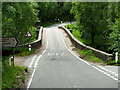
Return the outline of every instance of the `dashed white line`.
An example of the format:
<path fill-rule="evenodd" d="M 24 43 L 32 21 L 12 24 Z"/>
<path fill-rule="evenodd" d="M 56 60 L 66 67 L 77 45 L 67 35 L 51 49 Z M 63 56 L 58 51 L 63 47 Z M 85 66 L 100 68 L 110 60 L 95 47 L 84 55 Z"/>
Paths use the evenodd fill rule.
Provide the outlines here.
<path fill-rule="evenodd" d="M 29 68 L 31 68 L 35 60 L 36 56 L 37 55 L 35 55 L 32 60 L 29 66 Z"/>
<path fill-rule="evenodd" d="M 55 54 L 58 55 L 58 53 Z"/>
<path fill-rule="evenodd" d="M 48 40 L 47 42 L 46 49 L 44 51 L 37 59 L 34 65 L 34 69 L 30 79 L 27 86 L 27 90 L 29 90 L 31 83 L 35 73 L 36 69 L 37 66 L 39 61 L 42 56 L 46 51 L 47 48 L 48 50 Z M 31 63 L 32 63 L 32 62 L 31 61 Z"/>
<path fill-rule="evenodd" d="M 75 85 L 72 87 L 77 88 L 77 86 Z"/>
<path fill-rule="evenodd" d="M 41 54 L 37 59 L 34 65 L 34 68 L 36 68 L 38 64 L 39 59 L 43 56 Z"/>

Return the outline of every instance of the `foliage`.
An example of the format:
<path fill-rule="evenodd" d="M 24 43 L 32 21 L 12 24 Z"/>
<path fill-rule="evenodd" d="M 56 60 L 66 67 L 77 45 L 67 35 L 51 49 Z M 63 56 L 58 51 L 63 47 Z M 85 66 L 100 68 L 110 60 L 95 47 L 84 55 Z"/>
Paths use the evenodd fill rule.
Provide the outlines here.
<path fill-rule="evenodd" d="M 81 50 L 76 48 L 76 51 L 82 56 L 83 54 L 84 58 L 86 58 L 91 61 L 103 63 L 104 62 L 100 59 L 94 56 L 93 52 L 91 51 L 93 50 Z"/>
<path fill-rule="evenodd" d="M 72 7 L 71 12 L 74 16 L 74 17 L 77 21 L 78 22 L 77 27 L 80 27 L 76 29 L 78 30 L 78 31 L 82 33 L 83 34 L 80 34 L 78 39 L 80 40 L 80 37 L 85 36 L 82 38 L 89 38 L 88 42 L 90 39 L 91 43 L 89 43 L 89 45 L 94 47 L 95 48 L 105 51 L 109 51 L 111 54 L 111 50 L 108 49 L 109 47 L 107 43 L 109 42 L 109 35 L 112 31 L 110 30 L 109 25 L 113 25 L 115 21 L 116 18 L 120 18 L 118 16 L 118 3 L 116 2 L 110 2 L 112 3 L 106 2 L 93 2 L 95 3 L 91 2 L 89 3 L 83 2 L 74 2 L 76 3 L 72 3 Z"/>
<path fill-rule="evenodd" d="M 18 80 L 25 80 L 25 73 L 24 75 L 25 68 L 23 67 L 18 66 L 12 67 L 14 66 L 10 66 L 6 65 L 8 66 L 3 66 L 2 70 L 3 68 L 2 73 L 2 89 L 13 88 L 18 88 L 19 87 L 19 83 Z M 23 81 L 23 83 L 24 83 L 24 82 Z"/>
<path fill-rule="evenodd" d="M 81 54 L 84 55 L 93 56 L 94 54 L 93 55 L 92 50 L 88 50 L 86 51 L 87 50 L 82 50 Z"/>
<path fill-rule="evenodd" d="M 16 37 L 20 40 L 21 44 L 26 43 L 26 39 L 24 37 L 25 34 L 28 29 L 30 29 L 30 30 L 33 35 L 35 31 L 33 30 L 35 30 L 33 26 L 36 22 L 38 20 L 37 13 L 38 15 L 38 10 L 36 8 L 38 7 L 37 3 L 21 2 L 4 2 L 2 6 L 2 29 L 3 37 Z M 34 38 L 30 39 L 33 40 L 33 39 Z"/>
<path fill-rule="evenodd" d="M 41 21 L 41 24 L 45 22 L 50 22 L 48 21 L 54 22 L 56 18 L 57 19 L 60 18 L 58 19 L 63 21 L 66 20 L 73 19 L 72 15 L 70 15 L 70 11 L 72 6 L 72 3 L 70 2 L 38 2 L 39 8 L 38 6 L 39 14 L 38 16 Z"/>
<path fill-rule="evenodd" d="M 108 42 L 110 46 L 109 49 L 114 51 L 115 52 L 120 52 L 120 19 L 116 19 L 115 23 L 112 25 L 110 25 L 111 33 L 109 33 L 109 37 L 110 41 Z"/>
<path fill-rule="evenodd" d="M 82 34 L 83 33 L 78 30 L 83 30 L 78 28 L 81 27 L 82 29 L 82 26 L 78 26 L 78 23 L 74 23 L 72 24 L 64 26 L 68 29 L 72 29 L 72 33 L 76 39 L 77 39 L 81 42 L 87 45 L 91 45 L 91 42 L 89 38 L 81 38 Z"/>
<path fill-rule="evenodd" d="M 30 52 L 28 49 L 28 47 L 20 48 L 19 47 L 15 49 L 15 54 L 16 52 L 15 56 L 21 56 L 19 57 L 26 56 L 30 55 L 34 53 L 35 53 L 36 49 L 32 48 Z"/>

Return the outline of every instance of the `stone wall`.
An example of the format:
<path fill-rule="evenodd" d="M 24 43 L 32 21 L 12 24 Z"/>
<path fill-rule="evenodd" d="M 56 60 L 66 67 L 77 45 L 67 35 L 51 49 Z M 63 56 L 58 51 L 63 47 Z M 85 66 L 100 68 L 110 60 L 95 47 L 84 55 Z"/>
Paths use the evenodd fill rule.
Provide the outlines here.
<path fill-rule="evenodd" d="M 38 28 L 38 29 L 36 33 L 37 37 L 36 38 L 37 40 L 33 42 L 31 42 L 28 44 L 29 43 L 21 45 L 17 46 L 19 47 L 28 47 L 29 44 L 31 45 L 32 48 L 38 48 L 42 45 L 42 41 L 43 31 L 43 27 L 42 27 Z"/>
<path fill-rule="evenodd" d="M 66 32 L 69 37 L 71 41 L 75 46 L 76 47 L 82 50 L 84 49 L 85 50 L 92 50 L 92 51 L 96 57 L 97 57 L 105 62 L 111 59 L 113 56 L 114 55 L 110 54 L 107 53 L 96 49 L 86 45 L 77 40 L 68 29 L 63 26 L 58 26 L 58 28 L 64 30 Z"/>

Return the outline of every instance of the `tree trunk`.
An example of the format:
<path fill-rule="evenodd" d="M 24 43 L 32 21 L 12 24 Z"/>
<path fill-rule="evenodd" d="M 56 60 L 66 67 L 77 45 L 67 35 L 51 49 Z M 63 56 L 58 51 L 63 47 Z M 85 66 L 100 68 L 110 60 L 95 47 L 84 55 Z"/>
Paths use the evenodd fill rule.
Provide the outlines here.
<path fill-rule="evenodd" d="M 91 39 L 92 37 L 92 45 L 94 45 L 94 36 L 96 35 L 92 34 Z"/>
<path fill-rule="evenodd" d="M 94 30 L 94 26 L 92 26 L 91 35 L 92 46 L 93 44 L 94 46 L 94 39 L 95 35 Z"/>

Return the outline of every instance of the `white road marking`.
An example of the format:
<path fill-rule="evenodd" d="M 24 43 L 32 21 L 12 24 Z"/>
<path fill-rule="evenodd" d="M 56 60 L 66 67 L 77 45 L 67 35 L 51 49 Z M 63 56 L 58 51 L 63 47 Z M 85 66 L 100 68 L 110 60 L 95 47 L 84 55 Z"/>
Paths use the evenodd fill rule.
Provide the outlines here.
<path fill-rule="evenodd" d="M 37 59 L 34 65 L 34 68 L 36 68 L 38 64 L 38 62 L 42 56 L 41 54 Z"/>
<path fill-rule="evenodd" d="M 89 64 L 89 63 L 75 55 L 67 46 L 65 43 L 63 36 L 62 34 L 63 42 L 65 46 L 71 54 L 72 54 L 80 60 L 87 64 L 87 65 L 91 66 L 97 70 L 108 76 L 113 79 L 119 82 L 120 82 L 118 79 L 119 78 L 116 78 L 107 73 L 102 70 L 101 70 L 98 68 Z"/>
<path fill-rule="evenodd" d="M 35 60 L 36 56 L 37 55 L 35 55 L 32 60 L 29 66 L 29 68 L 31 68 Z"/>
<path fill-rule="evenodd" d="M 90 66 L 90 64 L 86 61 L 82 59 L 77 56 L 70 50 L 69 49 L 65 43 L 63 36 L 62 35 L 63 41 L 63 42 L 68 51 L 80 60 L 84 62 L 85 63 Z"/>
<path fill-rule="evenodd" d="M 27 90 L 29 90 L 31 83 L 35 73 L 37 65 L 39 61 L 42 56 L 46 51 L 47 48 L 48 50 L 48 40 L 47 42 L 46 49 L 44 51 L 37 59 L 34 65 L 34 69 L 30 79 L 27 86 Z"/>
<path fill-rule="evenodd" d="M 48 51 L 48 57 L 50 55 Z"/>
<path fill-rule="evenodd" d="M 118 76 L 118 74 L 116 74 L 116 73 L 106 69 L 104 67 L 100 66 L 97 66 L 100 68 L 106 71 L 115 75 L 116 76 Z"/>
<path fill-rule="evenodd" d="M 55 54 L 58 55 L 58 53 Z"/>
<path fill-rule="evenodd" d="M 48 39 L 47 42 L 46 49 L 48 49 Z"/>
<path fill-rule="evenodd" d="M 77 88 L 77 86 L 75 85 L 72 87 Z"/>
<path fill-rule="evenodd" d="M 63 53 L 61 53 L 61 56 L 63 56 Z"/>
<path fill-rule="evenodd" d="M 27 88 L 27 90 L 29 90 L 29 88 L 31 84 L 33 77 L 35 73 L 35 69 L 34 69 L 29 82 Z"/>
<path fill-rule="evenodd" d="M 101 70 L 95 66 L 92 66 L 92 67 L 106 75 L 115 80 L 118 81 L 118 78 L 116 78 L 112 76 L 106 72 L 102 70 Z"/>

